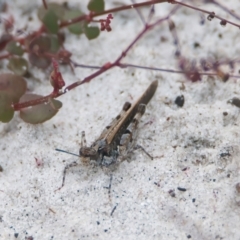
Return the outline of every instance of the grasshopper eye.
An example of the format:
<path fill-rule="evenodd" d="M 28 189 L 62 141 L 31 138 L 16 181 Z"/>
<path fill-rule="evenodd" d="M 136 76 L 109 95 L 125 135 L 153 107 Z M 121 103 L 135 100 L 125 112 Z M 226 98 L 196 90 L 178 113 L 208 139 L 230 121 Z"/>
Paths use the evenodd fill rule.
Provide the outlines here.
<path fill-rule="evenodd" d="M 105 147 L 101 146 L 98 148 L 98 153 L 102 151 L 104 148 Z"/>

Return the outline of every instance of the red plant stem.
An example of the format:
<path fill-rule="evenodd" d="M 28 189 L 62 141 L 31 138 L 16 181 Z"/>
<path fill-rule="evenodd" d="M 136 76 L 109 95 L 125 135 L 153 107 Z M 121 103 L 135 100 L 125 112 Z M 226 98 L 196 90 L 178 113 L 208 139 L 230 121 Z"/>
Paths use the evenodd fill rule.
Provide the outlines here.
<path fill-rule="evenodd" d="M 47 0 L 42 0 L 43 5 L 45 9 L 49 9 L 48 8 L 46 1 Z"/>
<path fill-rule="evenodd" d="M 103 67 L 99 70 L 85 78 L 81 81 L 78 81 L 72 84 L 65 88 L 64 93 L 65 93 L 80 85 L 81 85 L 90 81 L 94 78 L 98 76 L 104 72 L 112 68 L 114 65 L 110 63 L 110 65 L 106 68 Z"/>
<path fill-rule="evenodd" d="M 201 12 L 211 15 L 209 14 L 212 14 L 212 12 L 208 11 L 195 7 L 192 6 L 178 1 L 172 0 L 171 4 L 172 3 L 173 3 L 181 5 L 185 7 L 193 9 L 198 11 Z M 217 19 L 226 21 L 226 22 L 239 28 L 240 28 L 240 25 L 235 23 L 223 18 L 218 16 L 219 15 L 214 14 L 214 18 L 218 18 Z M 213 0 L 213 4 L 215 4 L 220 5 L 214 1 Z"/>
<path fill-rule="evenodd" d="M 78 81 L 66 87 L 63 92 L 53 93 L 49 95 L 39 99 L 25 102 L 23 103 L 17 103 L 13 105 L 15 111 L 17 111 L 23 108 L 40 104 L 46 102 L 51 98 L 56 98 L 64 94 L 78 86 L 88 82 L 92 80 L 94 78 L 114 67 L 117 66 L 121 66 L 120 62 L 127 54 L 133 46 L 145 33 L 153 28 L 160 23 L 166 20 L 171 16 L 178 10 L 180 6 L 177 6 L 173 8 L 173 10 L 164 18 L 162 18 L 156 21 L 155 23 L 151 24 L 146 24 L 144 28 L 143 29 L 130 44 L 126 49 L 126 50 L 122 52 L 121 56 L 120 56 L 112 63 L 108 63 L 103 66 L 103 67 L 87 77 L 80 81 Z"/>
<path fill-rule="evenodd" d="M 89 20 L 89 18 L 91 19 L 95 17 L 107 14 L 121 11 L 131 9 L 140 7 L 147 6 L 154 4 L 168 2 L 168 0 L 151 0 L 149 1 L 145 1 L 145 2 L 128 5 L 123 6 L 115 8 L 110 9 L 102 12 L 96 13 L 90 13 L 90 15 L 82 15 L 69 21 L 70 20 L 61 22 L 60 26 L 59 26 L 60 28 L 65 27 L 78 22 L 85 20 Z"/>
<path fill-rule="evenodd" d="M 164 72 L 166 72 L 180 74 L 186 74 L 186 71 L 177 70 L 171 69 L 165 69 L 153 67 L 140 66 L 138 65 L 123 63 L 125 64 L 119 64 L 119 67 L 124 67 L 122 68 L 130 67 L 143 69 L 150 70 L 154 70 Z M 208 73 L 204 72 L 200 72 L 198 73 L 202 76 L 206 75 L 204 76 L 217 76 L 217 73 L 212 72 Z M 234 78 L 240 78 L 240 76 L 233 75 L 229 75 L 229 77 Z M 194 73 L 193 71 L 192 73 Z"/>
<path fill-rule="evenodd" d="M 226 7 L 222 5 L 216 1 L 214 0 L 212 0 L 208 2 L 216 5 L 222 9 L 226 12 L 227 12 L 234 17 L 239 20 L 240 20 L 240 17 L 232 11 L 231 11 Z"/>
<path fill-rule="evenodd" d="M 121 56 L 120 56 L 112 63 L 107 63 L 109 64 L 102 67 L 102 68 L 93 74 L 87 77 L 81 81 L 76 82 L 72 84 L 65 88 L 65 92 L 70 90 L 84 83 L 88 82 L 92 79 L 96 77 L 102 73 L 116 66 L 120 66 L 120 61 L 126 56 L 129 51 L 133 46 L 146 32 L 150 30 L 157 25 L 162 22 L 166 20 L 176 12 L 179 8 L 179 6 L 177 6 L 164 18 L 161 19 L 152 24 L 146 24 L 144 28 L 131 43 L 126 49 L 126 50 L 122 52 Z"/>
<path fill-rule="evenodd" d="M 144 28 L 131 43 L 113 63 L 108 63 L 92 74 L 80 81 L 78 81 L 66 87 L 63 92 L 53 93 L 39 99 L 26 102 L 22 103 L 18 103 L 13 105 L 15 112 L 23 108 L 36 105 L 43 103 L 48 102 L 49 98 L 56 98 L 62 95 L 78 86 L 90 81 L 94 78 L 105 72 L 110 69 L 116 66 L 121 67 L 125 67 L 126 65 L 119 62 L 126 56 L 129 51 L 133 46 L 145 33 L 153 28 L 160 23 L 169 19 L 169 17 L 173 15 L 179 8 L 181 6 L 187 7 L 208 14 L 213 14 L 211 12 L 185 4 L 184 3 L 172 0 L 166 1 L 168 0 L 153 0 L 151 1 L 143 2 L 141 3 L 124 6 L 117 8 L 112 9 L 98 13 L 90 13 L 90 15 L 84 15 L 71 20 L 72 21 L 62 22 L 59 27 L 64 27 L 83 20 L 88 20 L 91 18 L 102 15 L 110 13 L 138 7 L 146 6 L 158 3 L 169 2 L 173 4 L 178 4 L 178 6 L 173 9 L 166 17 L 158 20 L 152 24 L 146 24 Z M 240 25 L 234 23 L 220 17 L 214 14 L 214 17 L 218 19 L 223 20 L 235 26 L 240 27 Z M 206 74 L 202 73 L 201 75 L 217 75 L 210 73 Z M 212 4 L 217 4 L 214 0 Z M 177 73 L 178 71 L 173 71 Z"/>
<path fill-rule="evenodd" d="M 110 9 L 99 13 L 91 13 L 88 15 L 83 15 L 78 17 L 71 20 L 61 22 L 60 27 L 59 25 L 60 28 L 65 27 L 78 22 L 85 20 L 87 21 L 91 20 L 95 17 L 107 14 L 121 11 L 140 7 L 147 6 L 155 4 L 167 2 L 173 4 L 178 4 L 195 10 L 206 14 L 212 14 L 212 12 L 208 11 L 186 4 L 185 3 L 173 0 L 150 0 L 152 1 L 148 1 L 140 3 L 136 3 L 129 5 L 122 6 L 117 8 Z M 213 0 L 208 2 L 218 6 L 229 13 L 233 16 L 238 19 L 240 19 L 240 17 L 235 14 L 231 12 L 225 7 L 220 4 L 216 1 Z M 237 26 L 235 27 L 240 27 L 240 25 L 223 18 L 219 17 L 218 15 L 214 14 L 214 17 L 220 20 L 223 20 L 232 25 Z"/>
<path fill-rule="evenodd" d="M 135 68 L 149 70 L 165 72 L 180 74 L 184 74 L 187 72 L 173 69 L 160 68 L 156 67 L 151 67 L 138 65 L 126 63 L 121 63 L 117 65 L 119 66 L 117 67 L 124 68 L 130 67 Z M 92 69 L 101 69 L 101 67 L 99 66 L 94 66 L 81 64 L 73 63 L 73 62 L 72 63 L 74 66 L 75 67 L 87 68 Z M 200 75 L 211 76 L 216 76 L 217 74 L 213 72 L 208 73 L 204 72 L 199 72 Z M 240 78 L 240 75 L 233 75 L 229 74 L 229 78 Z M 220 64 L 221 65 L 225 63 L 226 64 L 230 61 L 227 61 Z M 237 62 L 239 61 L 235 61 L 233 62 Z M 192 73 L 194 73 L 193 71 Z"/>
<path fill-rule="evenodd" d="M 15 111 L 19 111 L 20 109 L 32 106 L 38 105 L 42 103 L 48 102 L 49 100 L 49 98 L 54 98 L 53 94 L 49 94 L 51 95 L 48 95 L 44 97 L 34 100 L 28 101 L 26 102 L 13 104 L 13 107 Z M 56 95 L 55 97 L 62 95 L 61 93 L 60 95 Z"/>

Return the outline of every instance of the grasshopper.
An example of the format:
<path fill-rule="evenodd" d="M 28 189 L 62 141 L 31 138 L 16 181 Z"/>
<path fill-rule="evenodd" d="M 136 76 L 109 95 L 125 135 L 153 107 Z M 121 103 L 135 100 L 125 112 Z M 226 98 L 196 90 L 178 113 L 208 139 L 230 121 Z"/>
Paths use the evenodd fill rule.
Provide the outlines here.
<path fill-rule="evenodd" d="M 84 131 L 82 132 L 81 141 L 81 146 L 79 151 L 79 155 L 71 153 L 72 155 L 79 156 L 82 162 L 86 164 L 90 163 L 99 166 L 103 168 L 114 169 L 122 162 L 127 159 L 130 155 L 135 149 L 140 148 L 150 157 L 152 158 L 142 147 L 138 145 L 136 147 L 135 143 L 137 132 L 138 123 L 142 116 L 145 112 L 146 106 L 153 96 L 156 90 L 158 85 L 158 80 L 152 82 L 146 90 L 138 100 L 133 104 L 125 102 L 121 111 L 103 131 L 101 134 L 89 148 L 87 145 Z M 61 187 L 58 190 L 64 186 L 65 180 L 66 171 L 70 168 L 78 165 L 77 161 L 67 165 L 66 166 L 63 173 L 63 178 Z M 55 149 L 58 151 L 69 153 L 69 152 L 59 149 Z"/>

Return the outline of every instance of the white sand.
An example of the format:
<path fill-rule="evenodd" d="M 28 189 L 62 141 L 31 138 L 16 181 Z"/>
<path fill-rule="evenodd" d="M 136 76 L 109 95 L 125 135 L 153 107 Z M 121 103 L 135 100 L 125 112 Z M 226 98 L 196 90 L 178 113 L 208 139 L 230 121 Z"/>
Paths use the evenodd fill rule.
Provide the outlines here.
<path fill-rule="evenodd" d="M 4 168 L 0 175 L 0 239 L 15 239 L 14 234 L 18 233 L 18 239 L 25 239 L 25 235 L 36 239 L 162 239 L 209 239 L 240 239 L 240 194 L 236 193 L 235 184 L 240 182 L 239 139 L 239 108 L 226 103 L 234 96 L 238 97 L 240 91 L 239 80 L 231 78 L 226 84 L 217 78 L 204 77 L 200 83 L 190 83 L 183 75 L 129 68 L 124 69 L 114 68 L 98 77 L 88 84 L 81 86 L 59 98 L 63 103 L 63 107 L 56 116 L 49 121 L 39 125 L 32 125 L 22 122 L 17 113 L 10 123 L 0 125 L 0 165 Z M 59 148 L 78 153 L 80 144 L 80 134 L 82 130 L 86 131 L 87 140 L 90 145 L 104 128 L 119 112 L 125 101 L 133 101 L 139 97 L 150 83 L 157 78 L 159 87 L 141 122 L 138 143 L 156 158 L 152 161 L 140 151 L 135 152 L 130 163 L 125 162 L 114 172 L 110 200 L 108 193 L 109 176 L 100 169 L 96 170 L 81 164 L 67 173 L 65 187 L 58 192 L 54 192 L 61 184 L 64 166 L 74 161 L 79 161 L 77 157 L 57 152 L 53 149 Z M 171 18 L 175 23 L 183 55 L 190 59 L 213 57 L 220 60 L 240 58 L 239 29 L 228 24 L 224 27 L 220 26 L 219 20 L 206 21 L 204 25 L 199 25 L 200 17 L 198 12 L 182 8 Z M 77 37 L 71 34 L 67 35 L 65 47 L 73 53 L 73 59 L 80 64 L 101 66 L 105 63 L 114 61 L 144 27 L 135 10 L 115 13 L 111 32 L 102 32 L 100 37 L 89 42 L 84 36 Z M 177 62 L 174 56 L 175 47 L 166 22 L 144 36 L 130 52 L 123 62 L 160 68 L 177 69 Z M 35 4 L 41 5 L 40 0 L 35 3 L 28 1 L 9 1 L 18 28 L 28 26 L 29 31 L 36 29 L 39 25 L 34 8 Z M 35 93 L 46 95 L 52 90 L 48 80 L 48 73 L 32 68 L 31 70 L 41 83 L 28 79 L 29 86 Z M 68 85 L 93 73 L 95 70 L 77 68 L 74 76 L 69 67 L 59 67 Z M 156 5 L 155 20 L 166 15 L 173 5 L 167 3 Z M 237 20 L 212 5 L 200 5 L 198 6 L 214 12 L 237 23 Z M 240 13 L 240 3 L 235 0 L 221 2 L 236 12 Z M 175 98 L 183 93 L 185 98 L 184 108 L 178 108 L 174 103 Z M 27 22 L 28 15 L 21 16 L 22 9 L 27 10 L 32 6 L 34 10 L 29 11 L 34 21 Z M 85 8 L 87 1 L 70 1 L 72 6 Z M 119 6 L 114 1 L 107 0 L 106 8 Z M 34 158 L 39 159 L 44 165 L 38 167 Z M 143 8 L 142 13 L 146 18 L 149 8 Z M 175 190 L 175 197 L 170 197 L 169 190 Z M 187 188 L 185 192 L 177 190 L 177 187 Z M 199 48 L 192 47 L 196 41 L 200 44 Z M 126 0 L 122 3 L 129 4 L 131 0 Z M 116 205 L 115 213 L 110 215 Z M 149 120 L 153 123 L 145 125 Z M 9 71 L 2 68 L 1 72 Z M 223 112 L 229 113 L 224 117 Z M 164 37 L 166 42 L 160 41 Z"/>

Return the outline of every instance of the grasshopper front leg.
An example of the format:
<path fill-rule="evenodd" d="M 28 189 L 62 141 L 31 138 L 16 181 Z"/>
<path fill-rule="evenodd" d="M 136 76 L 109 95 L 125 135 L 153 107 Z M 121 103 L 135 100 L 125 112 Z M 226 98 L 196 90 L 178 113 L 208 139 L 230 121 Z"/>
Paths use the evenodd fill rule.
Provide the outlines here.
<path fill-rule="evenodd" d="M 77 166 L 79 164 L 76 162 L 72 162 L 74 163 L 71 163 L 65 166 L 63 173 L 62 185 L 57 189 L 54 191 L 57 191 L 61 189 L 61 187 L 62 189 L 65 184 L 65 179 L 67 170 L 70 168 Z"/>
<path fill-rule="evenodd" d="M 71 163 L 66 165 L 64 169 L 63 174 L 62 185 L 57 189 L 55 191 L 59 190 L 65 185 L 65 181 L 67 170 L 70 168 L 75 167 L 80 164 L 78 163 L 74 161 L 74 162 Z M 82 131 L 81 136 L 81 147 L 80 149 L 84 148 L 84 146 L 85 148 L 87 144 L 86 142 L 85 133 L 86 132 Z M 87 159 L 83 157 L 80 154 L 80 157 L 83 163 L 84 161 L 84 163 L 87 162 Z"/>
<path fill-rule="evenodd" d="M 91 161 L 90 160 L 89 156 L 94 149 L 92 149 L 88 147 L 87 146 L 86 138 L 85 133 L 85 131 L 82 131 L 81 136 L 81 146 L 79 152 L 80 158 L 82 162 L 82 163 L 87 164 Z M 97 154 L 95 152 L 95 150 L 93 154 Z"/>

